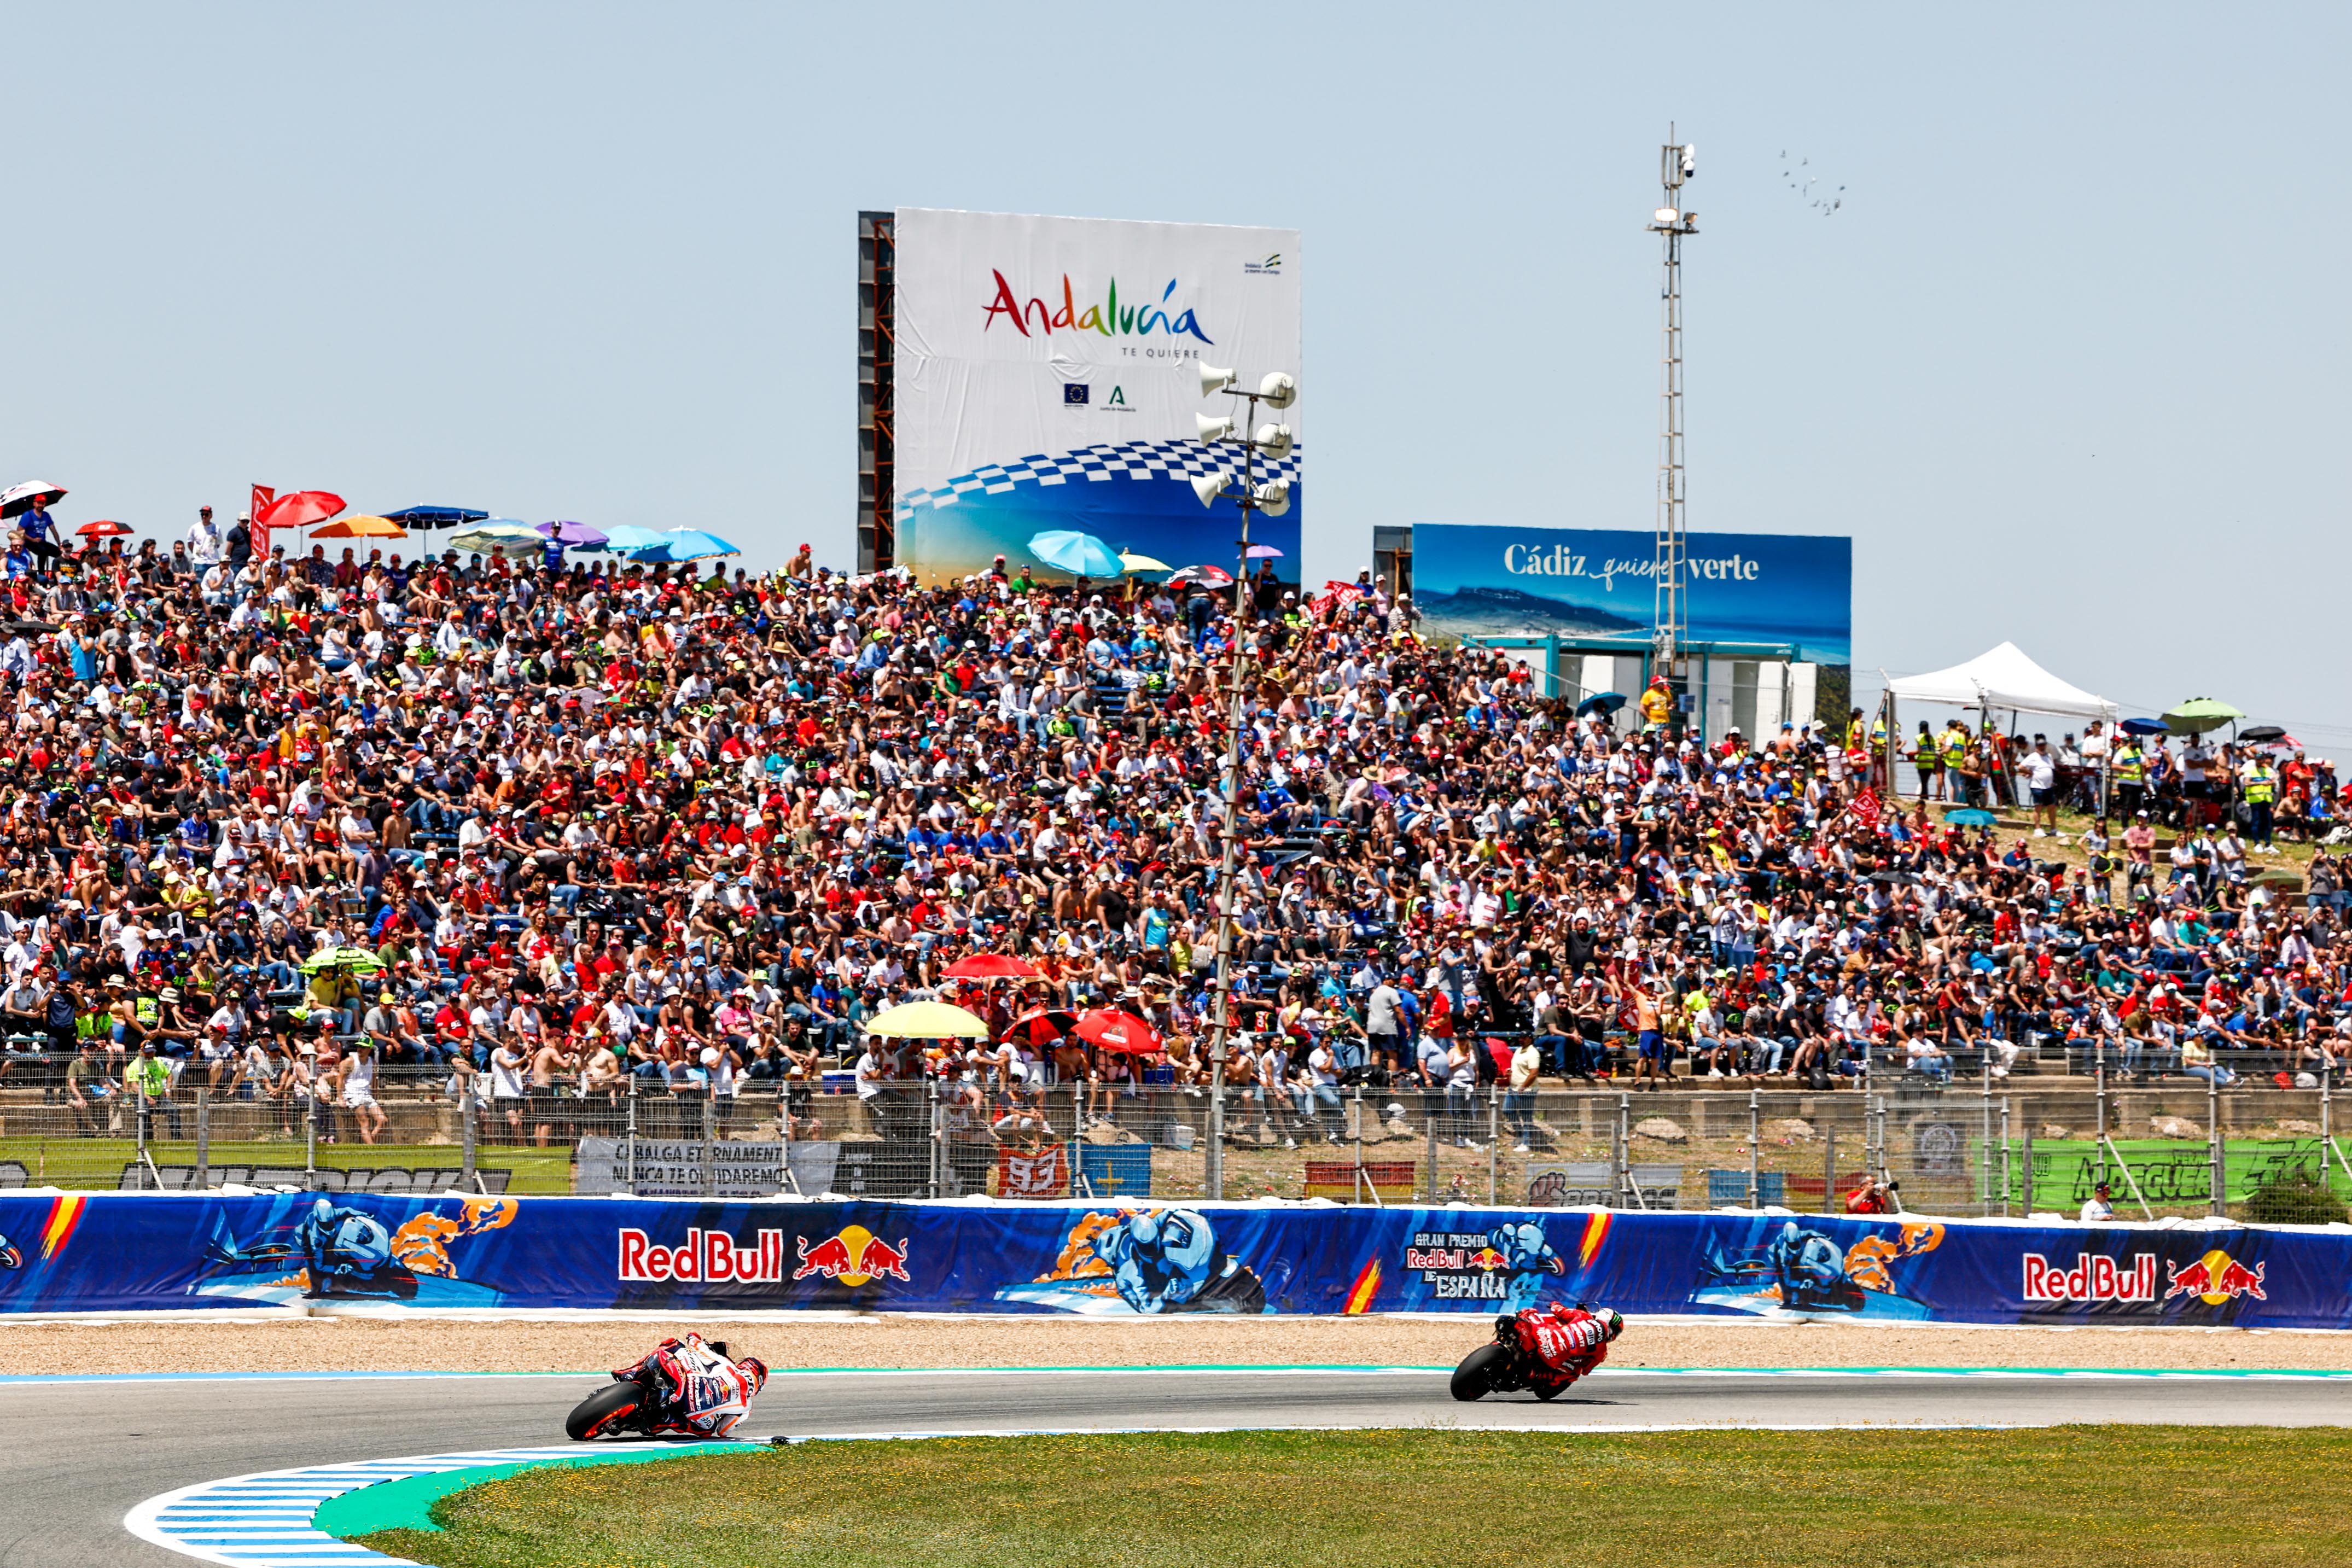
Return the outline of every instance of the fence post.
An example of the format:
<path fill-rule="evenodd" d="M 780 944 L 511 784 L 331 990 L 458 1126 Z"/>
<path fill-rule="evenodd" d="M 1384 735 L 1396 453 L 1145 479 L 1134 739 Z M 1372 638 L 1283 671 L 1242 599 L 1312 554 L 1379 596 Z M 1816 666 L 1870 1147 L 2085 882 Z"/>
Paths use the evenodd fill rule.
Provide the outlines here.
<path fill-rule="evenodd" d="M 2226 1215 L 2226 1153 L 2221 1135 L 2218 1079 L 2219 1056 L 2209 1057 L 2207 1079 L 2209 1104 L 2208 1119 L 2210 1184 L 2209 1214 L 2219 1217 Z"/>
<path fill-rule="evenodd" d="M 1208 1145 L 1204 1157 L 1204 1186 L 1211 1201 L 1221 1201 L 1223 1197 L 1224 1163 L 1223 1154 L 1225 1134 L 1225 1108 L 1226 1086 L 1221 1040 L 1219 1053 L 1213 1061 L 1207 1132 Z"/>
<path fill-rule="evenodd" d="M 1612 1207 L 1620 1208 L 1628 1207 L 1628 1189 L 1630 1179 L 1630 1094 L 1621 1091 L 1617 1105 L 1612 1134 L 1612 1155 L 1614 1198 Z"/>
<path fill-rule="evenodd" d="M 1490 1085 L 1488 1141 L 1489 1166 L 1488 1203 L 1491 1207 L 1497 1202 L 1499 1146 L 1500 1133 L 1498 1110 L 1500 1085 Z"/>
<path fill-rule="evenodd" d="M 1837 1184 L 1836 1156 L 1837 1134 L 1835 1124 L 1832 1120 L 1827 1124 L 1824 1146 L 1824 1190 L 1822 1212 L 1825 1215 L 1835 1214 L 1835 1191 Z"/>
<path fill-rule="evenodd" d="M 459 1104 L 461 1129 L 461 1187 L 476 1186 L 478 1167 L 478 1102 L 473 1075 L 468 1074 L 461 1092 Z"/>
<path fill-rule="evenodd" d="M 1360 1081 L 1354 1087 L 1354 1100 L 1352 1127 L 1352 1139 L 1354 1169 L 1350 1201 L 1360 1203 L 1363 1200 L 1364 1175 L 1362 1157 L 1363 1122 L 1363 1085 Z"/>
<path fill-rule="evenodd" d="M 702 1149 L 703 1195 L 707 1197 L 716 1197 L 717 1190 L 715 1094 L 711 1091 L 707 1083 L 702 1100 Z"/>
<path fill-rule="evenodd" d="M 1438 1126 L 1440 1113 L 1433 1108 L 1426 1116 L 1426 1174 L 1424 1181 L 1424 1199 L 1433 1205 L 1436 1200 L 1436 1187 L 1439 1142 Z M 1436 1103 L 1448 1107 L 1445 1114 L 1450 1118 L 1450 1089 Z"/>
<path fill-rule="evenodd" d="M 2095 1064 L 2095 1100 L 2096 1125 L 2095 1183 L 2104 1183 L 2109 1179 L 2106 1166 L 2107 1132 L 2107 1105 L 2103 1048 Z"/>
<path fill-rule="evenodd" d="M 1990 1090 L 1990 1052 L 1982 1064 L 1981 1094 L 1982 1122 L 1979 1157 L 1980 1194 L 1980 1213 L 1989 1217 L 1991 1211 L 1993 1157 L 1994 1154 L 1992 1099 Z"/>
<path fill-rule="evenodd" d="M 142 1191 L 146 1190 L 146 1175 L 149 1163 L 148 1148 L 149 1099 L 144 1081 L 134 1079 L 132 1087 L 135 1097 L 133 1101 L 135 1153 L 134 1157 L 134 1190 Z"/>
<path fill-rule="evenodd" d="M 943 1197 L 943 1149 L 944 1129 L 943 1105 L 939 1093 L 939 1086 L 937 1078 L 927 1078 L 925 1082 L 929 1120 L 929 1166 L 928 1194 L 933 1200 Z"/>
<path fill-rule="evenodd" d="M 195 1088 L 195 1147 L 194 1185 L 199 1191 L 208 1187 L 209 1111 L 209 1085 L 207 1082 L 199 1082 Z"/>
<path fill-rule="evenodd" d="M 1751 1088 L 1748 1106 L 1749 1113 L 1748 1207 L 1752 1209 L 1761 1208 L 1759 1170 L 1760 1150 L 1760 1103 L 1759 1092 Z"/>
<path fill-rule="evenodd" d="M 2036 1187 L 2033 1155 L 2034 1130 L 2030 1111 L 2025 1115 L 2020 1134 L 2021 1174 L 2021 1207 L 2029 1218 L 2035 1209 Z"/>
<path fill-rule="evenodd" d="M 2010 1098 L 2005 1095 L 2001 1098 L 2000 1125 L 2001 1158 L 2001 1206 L 2003 1218 L 2011 1215 L 2011 1194 L 2013 1178 L 2010 1134 L 2011 1108 Z"/>
<path fill-rule="evenodd" d="M 632 1196 L 636 1196 L 638 1123 L 638 1077 L 633 1070 L 627 1076 L 627 1088 L 625 1101 L 625 1175 L 626 1188 Z"/>
<path fill-rule="evenodd" d="M 309 1079 L 305 1083 L 306 1189 L 316 1190 L 318 1186 L 316 1156 L 318 1123 L 320 1103 L 314 1056 Z"/>

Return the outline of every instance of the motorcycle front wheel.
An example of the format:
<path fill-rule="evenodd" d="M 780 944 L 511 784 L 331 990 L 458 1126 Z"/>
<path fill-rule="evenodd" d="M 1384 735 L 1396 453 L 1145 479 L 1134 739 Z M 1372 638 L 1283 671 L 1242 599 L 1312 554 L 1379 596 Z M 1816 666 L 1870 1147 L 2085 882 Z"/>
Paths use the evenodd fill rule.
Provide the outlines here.
<path fill-rule="evenodd" d="M 583 1441 L 621 1429 L 637 1413 L 644 1391 L 635 1382 L 616 1382 L 596 1391 L 576 1407 L 566 1419 L 566 1436 L 573 1441 Z"/>
<path fill-rule="evenodd" d="M 1490 1375 L 1504 1359 L 1504 1349 L 1498 1344 L 1489 1343 L 1473 1351 L 1458 1364 L 1450 1379 L 1450 1391 L 1454 1400 L 1467 1402 L 1476 1400 L 1490 1391 Z"/>

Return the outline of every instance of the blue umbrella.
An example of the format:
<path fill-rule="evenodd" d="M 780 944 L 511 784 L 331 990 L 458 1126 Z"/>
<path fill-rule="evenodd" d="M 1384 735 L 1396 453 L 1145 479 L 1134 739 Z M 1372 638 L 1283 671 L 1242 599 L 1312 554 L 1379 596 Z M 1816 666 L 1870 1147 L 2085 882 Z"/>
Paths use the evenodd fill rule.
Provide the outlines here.
<path fill-rule="evenodd" d="M 630 559 L 641 562 L 682 562 L 740 553 L 739 548 L 704 530 L 690 528 L 682 528 L 660 533 L 656 543 L 628 550 Z"/>
<path fill-rule="evenodd" d="M 1999 819 L 1993 812 L 1976 808 L 1963 808 L 1947 811 L 1943 821 L 1948 825 L 1987 827 L 1997 825 Z"/>
<path fill-rule="evenodd" d="M 1612 714 L 1622 708 L 1628 700 L 1624 695 L 1613 692 L 1604 692 L 1592 695 L 1582 701 L 1575 710 L 1580 717 L 1594 713 Z"/>
<path fill-rule="evenodd" d="M 2161 719 L 2143 717 L 2123 719 L 2117 727 L 2122 733 L 2136 737 L 2168 734 L 2168 727 Z"/>
<path fill-rule="evenodd" d="M 1093 535 L 1069 530 L 1054 530 L 1038 533 L 1029 539 L 1028 550 L 1045 563 L 1076 575 L 1114 578 L 1121 575 L 1125 569 L 1118 554 Z"/>
<path fill-rule="evenodd" d="M 565 520 L 546 522 L 536 526 L 536 529 L 542 537 L 553 539 L 567 547 L 580 549 L 597 549 L 606 544 L 608 537 L 604 531 L 580 522 Z"/>
<path fill-rule="evenodd" d="M 605 539 L 601 545 L 579 547 L 583 549 L 601 549 L 618 554 L 641 550 L 662 543 L 667 536 L 659 531 L 632 525 L 618 525 L 604 530 Z"/>

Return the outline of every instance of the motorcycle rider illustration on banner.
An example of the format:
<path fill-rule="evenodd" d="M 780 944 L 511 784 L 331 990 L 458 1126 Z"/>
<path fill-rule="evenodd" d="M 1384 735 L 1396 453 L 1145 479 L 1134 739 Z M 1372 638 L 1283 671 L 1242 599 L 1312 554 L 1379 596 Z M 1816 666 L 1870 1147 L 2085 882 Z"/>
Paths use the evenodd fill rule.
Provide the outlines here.
<path fill-rule="evenodd" d="M 573 1411 L 566 1423 L 567 1433 L 574 1441 L 633 1431 L 653 1436 L 686 1436 L 721 1439 L 732 1434 L 768 1380 L 765 1364 L 754 1356 L 730 1357 L 725 1342 L 707 1342 L 697 1333 L 667 1339 L 639 1362 L 612 1371 L 613 1385 L 597 1391 Z"/>
<path fill-rule="evenodd" d="M 1053 1270 L 1034 1280 L 1001 1288 L 999 1301 L 1032 1302 L 1095 1314 L 1128 1312 L 1141 1314 L 1201 1312 L 1259 1313 L 1268 1311 L 1268 1285 L 1255 1271 L 1224 1250 L 1209 1218 L 1199 1211 L 1181 1207 L 1087 1214 L 1071 1231 Z M 1287 1266 L 1276 1263 L 1276 1287 L 1288 1277 Z"/>
<path fill-rule="evenodd" d="M 1454 1371 L 1449 1390 L 1456 1400 L 1474 1401 L 1487 1394 L 1528 1388 L 1547 1403 L 1557 1398 L 1578 1379 L 1590 1374 L 1606 1359 L 1609 1345 L 1622 1333 L 1623 1319 L 1614 1310 L 1555 1302 L 1549 1308 L 1529 1307 L 1497 1316 L 1492 1341 L 1471 1353 Z"/>
<path fill-rule="evenodd" d="M 1535 1307 L 1538 1303 L 1547 1280 L 1566 1275 L 1568 1263 L 1553 1249 L 1541 1225 L 1531 1220 L 1496 1228 L 1489 1236 L 1489 1244 L 1505 1256 L 1510 1303 L 1514 1309 Z"/>
<path fill-rule="evenodd" d="M 22 1268 L 24 1257 L 5 1235 L 0 1235 L 0 1269 L 14 1270 Z"/>
<path fill-rule="evenodd" d="M 381 1222 L 359 1208 L 338 1206 L 327 1197 L 319 1197 L 292 1228 L 289 1240 L 266 1239 L 240 1244 L 221 1227 L 205 1247 L 208 1260 L 241 1272 L 298 1267 L 308 1272 L 308 1295 L 390 1295 L 409 1299 L 417 1293 L 417 1276 L 394 1256 L 392 1235 Z"/>
<path fill-rule="evenodd" d="M 1780 1223 L 1761 1245 L 1733 1252 L 1719 1239 L 1710 1239 L 1700 1260 L 1704 1281 L 1693 1297 L 1696 1302 L 1757 1312 L 1833 1312 L 1872 1317 L 1921 1318 L 1928 1314 L 1926 1306 L 1898 1291 L 1889 1269 L 1893 1263 L 1936 1249 L 1943 1237 L 1941 1225 L 1906 1224 L 1896 1239 L 1871 1233 L 1858 1238 L 1849 1250 L 1826 1233 L 1789 1221 Z"/>

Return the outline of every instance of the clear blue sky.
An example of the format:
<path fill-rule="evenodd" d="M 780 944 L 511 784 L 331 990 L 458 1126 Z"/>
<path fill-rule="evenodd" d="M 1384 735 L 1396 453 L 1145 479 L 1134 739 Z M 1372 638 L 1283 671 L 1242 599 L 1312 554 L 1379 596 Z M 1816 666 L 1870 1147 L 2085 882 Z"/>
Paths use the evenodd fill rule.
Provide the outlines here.
<path fill-rule="evenodd" d="M 1298 226 L 1309 261 L 1302 390 L 1314 423 L 1307 569 L 1314 580 L 1366 564 L 1373 525 L 1446 520 L 1649 527 L 1656 451 L 1655 152 L 1671 118 L 1701 152 L 1687 287 L 1692 528 L 1850 533 L 1855 538 L 1856 675 L 1937 668 L 2012 637 L 2063 675 L 2141 710 L 2210 693 L 2352 753 L 2334 604 L 2346 581 L 2344 245 L 2347 12 L 2337 7 L 1625 7 L 599 6 L 15 6 L 0 28 L 11 77 L 5 162 L 16 230 L 0 256 L 0 484 L 36 475 L 72 486 L 63 521 L 110 516 L 170 535 L 205 500 L 233 511 L 249 482 L 334 489 L 367 510 L 442 500 L 527 517 L 714 527 L 770 564 L 803 538 L 845 563 L 854 503 L 854 213 L 903 204 Z M 1781 149 L 1848 192 L 1836 216 L 1815 217 L 1780 180 Z"/>

